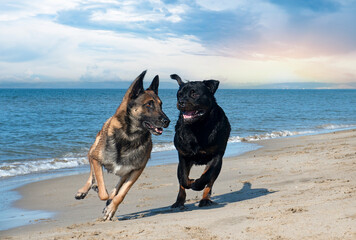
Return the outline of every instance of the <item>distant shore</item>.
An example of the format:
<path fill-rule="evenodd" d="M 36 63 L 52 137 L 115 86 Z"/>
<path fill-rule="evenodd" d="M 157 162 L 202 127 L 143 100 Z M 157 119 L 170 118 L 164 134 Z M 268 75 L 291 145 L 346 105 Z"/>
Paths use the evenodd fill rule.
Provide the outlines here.
<path fill-rule="evenodd" d="M 156 239 L 356 239 L 356 129 L 325 134 L 275 139 L 259 141 L 264 147 L 237 157 L 225 158 L 222 171 L 214 186 L 212 200 L 218 204 L 207 208 L 201 208 L 197 206 L 202 193 L 189 190 L 187 195 L 186 210 L 171 210 L 169 206 L 174 203 L 178 189 L 176 174 L 176 164 L 148 167 L 131 190 L 117 212 L 115 222 L 99 222 L 105 202 L 101 202 L 92 190 L 85 200 L 78 201 L 74 199 L 74 194 L 87 178 L 87 174 L 69 176 L 32 183 L 18 189 L 23 197 L 15 203 L 16 207 L 32 210 L 41 210 L 56 213 L 52 218 L 39 219 L 28 225 L 0 232 L 0 239 Z M 117 180 L 116 176 L 105 174 L 108 190 L 116 184 Z M 198 177 L 203 168 L 197 167 L 192 170 L 192 178 Z"/>

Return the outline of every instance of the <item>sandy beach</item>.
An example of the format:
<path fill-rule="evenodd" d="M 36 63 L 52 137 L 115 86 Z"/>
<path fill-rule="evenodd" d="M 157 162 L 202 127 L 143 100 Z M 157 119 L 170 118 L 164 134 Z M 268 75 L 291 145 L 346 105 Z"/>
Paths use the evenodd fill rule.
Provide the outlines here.
<path fill-rule="evenodd" d="M 212 200 L 218 204 L 201 209 L 197 206 L 203 192 L 187 191 L 186 210 L 171 210 L 170 205 L 174 203 L 178 190 L 178 184 L 176 176 L 176 164 L 151 167 L 147 168 L 128 194 L 122 205 L 120 205 L 114 221 L 104 222 L 100 221 L 105 202 L 101 202 L 94 191 L 90 192 L 86 199 L 79 201 L 74 199 L 74 194 L 87 178 L 87 174 L 64 177 L 32 183 L 18 189 L 23 198 L 15 203 L 16 207 L 32 210 L 43 210 L 56 213 L 52 219 L 39 219 L 26 226 L 0 232 L 0 239 L 184 239 L 330 239 L 356 239 L 356 129 L 333 133 L 258 141 L 264 148 L 236 157 L 225 158 L 222 171 L 214 186 Z M 114 175 L 105 174 L 108 191 L 114 186 L 117 180 Z M 191 176 L 197 178 L 202 171 L 202 167 L 194 167 Z"/>

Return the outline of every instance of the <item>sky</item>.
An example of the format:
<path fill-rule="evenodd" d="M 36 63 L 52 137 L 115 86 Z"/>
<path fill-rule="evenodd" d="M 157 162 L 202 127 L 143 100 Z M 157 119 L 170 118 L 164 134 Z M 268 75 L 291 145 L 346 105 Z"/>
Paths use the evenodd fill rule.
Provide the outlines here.
<path fill-rule="evenodd" d="M 220 81 L 222 86 L 236 88 L 266 86 L 280 86 L 284 84 L 322 88 L 356 88 L 356 0 L 219 0 L 151 0 L 147 1 L 137 0 L 120 1 L 106 0 L 1 0 L 0 13 L 0 86 L 6 86 L 10 83 L 25 86 L 44 84 L 55 87 L 58 82 L 73 86 L 73 84 L 103 86 L 108 82 L 117 83 L 131 81 L 144 70 L 148 70 L 147 77 L 152 79 L 157 73 L 162 81 L 170 82 L 169 75 L 176 72 L 184 79 L 193 80 L 216 79 Z"/>

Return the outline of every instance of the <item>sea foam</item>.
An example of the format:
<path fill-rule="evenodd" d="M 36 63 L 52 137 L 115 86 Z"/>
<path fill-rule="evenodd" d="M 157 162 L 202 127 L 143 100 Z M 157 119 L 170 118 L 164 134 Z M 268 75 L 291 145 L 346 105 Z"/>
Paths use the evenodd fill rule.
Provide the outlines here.
<path fill-rule="evenodd" d="M 70 158 L 56 158 L 52 159 L 32 160 L 14 161 L 8 162 L 4 162 L 0 163 L 0 177 L 8 177 L 33 173 L 51 170 L 54 170 L 66 168 L 71 168 L 86 164 L 88 164 L 86 157 L 74 157 Z"/>

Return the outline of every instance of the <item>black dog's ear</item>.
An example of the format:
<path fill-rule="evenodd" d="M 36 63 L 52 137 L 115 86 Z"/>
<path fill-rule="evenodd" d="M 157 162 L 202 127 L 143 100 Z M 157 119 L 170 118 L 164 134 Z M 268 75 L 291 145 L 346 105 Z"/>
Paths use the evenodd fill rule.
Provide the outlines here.
<path fill-rule="evenodd" d="M 159 77 L 157 74 L 152 81 L 151 86 L 150 84 L 149 88 L 146 89 L 148 90 L 152 90 L 157 96 L 158 94 L 159 81 Z"/>
<path fill-rule="evenodd" d="M 170 77 L 178 82 L 179 86 L 183 85 L 184 83 L 180 77 L 176 74 L 171 74 Z"/>
<path fill-rule="evenodd" d="M 147 71 L 148 70 L 145 70 L 137 77 L 131 85 L 129 89 L 128 88 L 129 93 L 129 97 L 130 99 L 134 99 L 138 97 L 140 94 L 144 92 L 143 84 L 143 80 L 145 75 Z"/>
<path fill-rule="evenodd" d="M 204 80 L 203 82 L 206 87 L 213 93 L 211 94 L 215 94 L 216 90 L 217 90 L 219 85 L 219 81 L 215 80 Z"/>

